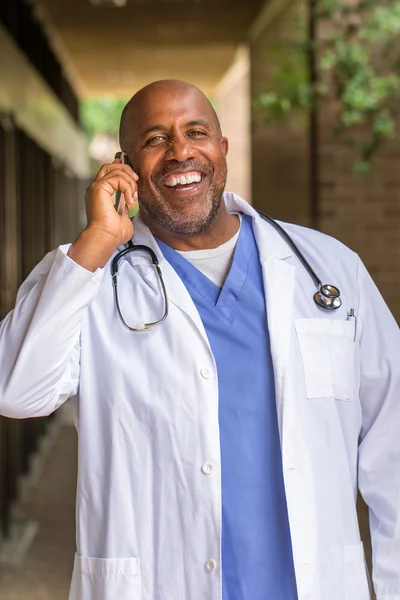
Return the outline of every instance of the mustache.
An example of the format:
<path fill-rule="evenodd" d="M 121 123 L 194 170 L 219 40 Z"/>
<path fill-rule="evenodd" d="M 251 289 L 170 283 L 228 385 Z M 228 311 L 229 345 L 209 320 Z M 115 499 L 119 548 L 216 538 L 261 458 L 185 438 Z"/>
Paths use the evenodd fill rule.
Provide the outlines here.
<path fill-rule="evenodd" d="M 164 177 L 178 169 L 186 170 L 199 171 L 207 175 L 212 175 L 215 169 L 209 164 L 204 164 L 199 161 L 192 159 L 186 160 L 188 161 L 180 162 L 175 160 L 171 161 L 164 165 L 162 169 L 155 175 L 154 179 L 159 179 Z"/>

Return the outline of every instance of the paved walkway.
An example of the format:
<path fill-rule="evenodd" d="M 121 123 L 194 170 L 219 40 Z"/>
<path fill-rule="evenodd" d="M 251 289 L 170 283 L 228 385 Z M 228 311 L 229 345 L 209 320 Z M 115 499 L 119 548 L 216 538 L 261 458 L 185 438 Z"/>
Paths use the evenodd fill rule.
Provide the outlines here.
<path fill-rule="evenodd" d="M 38 531 L 22 565 L 18 567 L 5 567 L 0 565 L 0 600 L 67 600 L 72 570 L 72 563 L 75 550 L 75 504 L 77 448 L 76 432 L 71 425 L 63 425 L 61 428 L 39 481 L 38 489 L 32 494 L 31 499 L 25 511 L 28 518 L 38 522 L 39 526 Z"/>

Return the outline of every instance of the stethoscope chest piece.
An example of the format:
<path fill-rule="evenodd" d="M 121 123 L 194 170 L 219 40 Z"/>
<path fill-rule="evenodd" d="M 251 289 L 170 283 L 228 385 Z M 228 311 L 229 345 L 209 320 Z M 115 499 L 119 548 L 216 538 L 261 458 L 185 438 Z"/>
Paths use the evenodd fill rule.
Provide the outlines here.
<path fill-rule="evenodd" d="M 340 291 L 336 286 L 329 284 L 323 284 L 303 254 L 289 235 L 282 226 L 273 219 L 258 211 L 261 217 L 275 227 L 275 228 L 287 242 L 311 277 L 318 289 L 313 298 L 318 307 L 328 310 L 335 310 L 341 307 L 342 303 L 340 296 Z"/>
<path fill-rule="evenodd" d="M 314 295 L 314 301 L 318 306 L 327 310 L 335 310 L 341 307 L 342 303 L 340 296 L 340 291 L 337 287 L 330 284 L 321 284 L 318 291 Z"/>

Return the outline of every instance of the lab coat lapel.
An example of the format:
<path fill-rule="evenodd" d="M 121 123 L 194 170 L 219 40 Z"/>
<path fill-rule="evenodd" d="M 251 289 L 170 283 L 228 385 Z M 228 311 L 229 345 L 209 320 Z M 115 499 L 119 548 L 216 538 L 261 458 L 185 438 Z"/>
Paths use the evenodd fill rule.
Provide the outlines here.
<path fill-rule="evenodd" d="M 274 371 L 279 428 L 282 437 L 283 407 L 286 375 L 289 361 L 289 356 L 292 328 L 293 304 L 293 298 L 295 279 L 295 267 L 285 260 L 294 254 L 291 249 L 283 240 L 273 227 L 264 222 L 260 217 L 256 217 L 253 222 L 254 231 L 259 251 L 263 274 L 271 349 Z"/>

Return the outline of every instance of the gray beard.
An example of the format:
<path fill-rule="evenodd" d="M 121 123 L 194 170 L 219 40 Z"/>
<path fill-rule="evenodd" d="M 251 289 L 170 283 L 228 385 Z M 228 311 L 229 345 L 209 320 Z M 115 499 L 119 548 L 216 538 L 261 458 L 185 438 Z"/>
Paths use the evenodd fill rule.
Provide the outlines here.
<path fill-rule="evenodd" d="M 154 201 L 147 202 L 146 194 L 143 195 L 139 189 L 140 204 L 141 212 L 146 214 L 151 220 L 164 229 L 172 233 L 189 236 L 198 234 L 206 230 L 211 224 L 217 215 L 223 200 L 224 188 L 212 188 L 207 195 L 205 206 L 210 207 L 202 215 L 198 215 L 194 218 L 183 214 L 179 209 L 173 209 L 160 195 L 155 203 Z"/>

